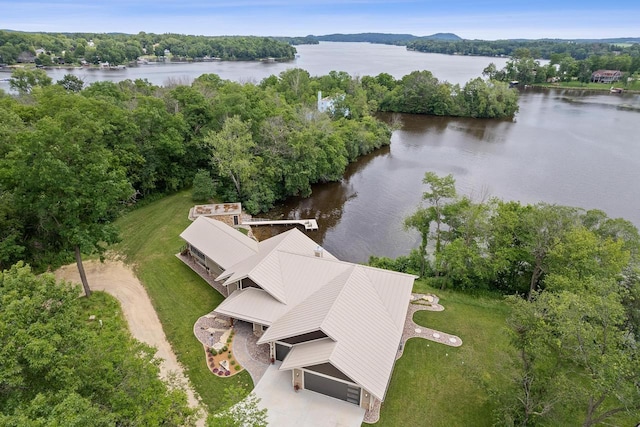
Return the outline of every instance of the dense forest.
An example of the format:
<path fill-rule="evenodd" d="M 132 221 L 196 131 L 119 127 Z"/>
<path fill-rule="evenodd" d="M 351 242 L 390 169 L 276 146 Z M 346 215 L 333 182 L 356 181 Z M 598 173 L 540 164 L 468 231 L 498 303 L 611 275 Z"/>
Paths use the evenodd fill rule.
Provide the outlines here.
<path fill-rule="evenodd" d="M 398 80 L 394 79 L 391 75 L 383 73 L 375 77 L 365 76 L 361 79 L 369 100 L 378 111 L 436 115 L 441 116 L 455 116 L 481 118 L 512 118 L 518 110 L 518 95 L 516 91 L 509 88 L 507 84 L 492 80 L 474 79 L 468 82 L 463 86 L 451 84 L 447 82 L 441 82 L 428 71 L 415 71 Z"/>
<path fill-rule="evenodd" d="M 62 425 L 67 426 L 194 426 L 194 411 L 188 407 L 186 393 L 173 385 L 169 385 L 159 378 L 158 361 L 153 359 L 156 350 L 133 339 L 128 331 L 117 300 L 104 294 L 88 299 L 78 299 L 78 289 L 66 283 L 57 283 L 51 274 L 35 275 L 28 266 L 19 263 L 0 273 L 0 395 L 0 425 L 9 427 Z M 94 320 L 88 320 L 91 314 Z"/>
<path fill-rule="evenodd" d="M 4 268 L 20 259 L 26 259 L 36 267 L 51 264 L 58 253 L 80 249 L 85 253 L 99 250 L 116 237 L 108 225 L 121 207 L 156 194 L 163 194 L 191 186 L 194 176 L 199 169 L 207 170 L 214 179 L 218 196 L 224 200 L 242 200 L 246 209 L 253 213 L 270 208 L 274 202 L 290 195 L 309 195 L 314 182 L 340 179 L 349 161 L 390 142 L 390 128 L 370 115 L 363 90 L 354 84 L 353 99 L 362 98 L 359 107 L 349 94 L 345 99 L 351 111 L 350 118 L 318 112 L 315 107 L 318 89 L 330 93 L 335 77 L 312 78 L 304 70 L 291 70 L 265 80 L 259 85 L 223 81 L 216 75 L 202 75 L 191 86 L 156 87 L 145 81 L 99 82 L 83 88 L 72 75 L 53 85 L 42 70 L 21 71 L 21 96 L 0 96 L 1 135 L 0 212 L 1 232 L 0 265 Z M 33 87 L 29 79 L 40 75 Z"/>
<path fill-rule="evenodd" d="M 212 37 L 175 34 L 157 34 L 140 32 L 134 35 L 114 33 L 105 34 L 89 33 L 36 33 L 0 31 L 0 63 L 10 64 L 34 62 L 45 66 L 57 64 L 79 64 L 83 60 L 94 65 L 104 61 L 112 65 L 125 64 L 145 55 L 154 56 L 158 58 L 170 56 L 172 60 L 201 60 L 205 58 L 218 58 L 224 60 L 253 60 L 270 57 L 285 60 L 293 59 L 296 52 L 295 48 L 286 42 L 267 37 L 229 36 Z"/>
<path fill-rule="evenodd" d="M 476 201 L 457 194 L 453 175 L 442 177 L 427 171 L 423 181 L 426 186 L 422 204 L 405 222 L 405 226 L 420 233 L 422 244 L 409 255 L 394 259 L 371 257 L 371 265 L 422 275 L 437 288 L 450 288 L 482 294 L 487 292 L 507 295 L 512 310 L 508 321 L 517 358 L 511 361 L 516 373 L 511 382 L 494 396 L 499 403 L 495 421 L 499 425 L 558 425 L 558 420 L 579 420 L 583 426 L 599 425 L 618 413 L 637 415 L 640 410 L 640 236 L 636 227 L 627 220 L 610 218 L 603 212 L 542 203 L 530 205 L 496 199 Z"/>
<path fill-rule="evenodd" d="M 117 240 L 117 234 L 110 224 L 121 208 L 153 196 L 173 192 L 192 185 L 197 175 L 197 187 L 226 201 L 242 201 L 245 209 L 252 213 L 268 210 L 278 201 L 293 195 L 309 196 L 312 183 L 340 180 L 348 163 L 390 142 L 391 128 L 371 115 L 378 111 L 397 111 L 427 114 L 467 115 L 474 117 L 511 117 L 517 108 L 517 93 L 502 83 L 473 80 L 462 88 L 437 81 L 429 72 L 415 72 L 398 81 L 388 75 L 358 79 L 339 71 L 315 78 L 299 68 L 266 78 L 260 84 L 228 82 L 212 74 L 202 75 L 190 85 L 155 86 L 144 80 L 94 83 L 87 87 L 77 77 L 68 75 L 54 84 L 43 70 L 16 69 L 9 84 L 19 95 L 0 95 L 0 231 L 0 267 L 5 268 L 19 260 L 27 260 L 36 268 L 60 264 L 72 252 L 80 265 L 81 253 L 102 252 L 106 245 Z M 319 91 L 333 100 L 328 112 L 319 112 L 316 105 Z"/>

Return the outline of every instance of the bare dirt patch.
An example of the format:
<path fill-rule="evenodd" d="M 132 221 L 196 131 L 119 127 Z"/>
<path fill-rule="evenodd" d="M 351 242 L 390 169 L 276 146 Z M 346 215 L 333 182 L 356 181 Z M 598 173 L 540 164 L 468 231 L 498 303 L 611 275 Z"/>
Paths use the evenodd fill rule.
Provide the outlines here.
<path fill-rule="evenodd" d="M 109 293 L 119 300 L 131 333 L 135 338 L 156 348 L 157 352 L 155 356 L 162 361 L 160 365 L 160 374 L 162 378 L 173 377 L 183 386 L 187 393 L 189 404 L 192 408 L 202 408 L 199 401 L 173 351 L 167 340 L 158 317 L 144 288 L 131 269 L 120 261 L 106 261 L 102 263 L 96 260 L 84 262 L 84 266 L 91 289 Z M 62 267 L 54 273 L 58 280 L 64 280 L 75 283 L 80 283 L 79 275 L 76 264 L 70 264 Z M 198 425 L 204 425 L 204 418 L 200 417 Z"/>

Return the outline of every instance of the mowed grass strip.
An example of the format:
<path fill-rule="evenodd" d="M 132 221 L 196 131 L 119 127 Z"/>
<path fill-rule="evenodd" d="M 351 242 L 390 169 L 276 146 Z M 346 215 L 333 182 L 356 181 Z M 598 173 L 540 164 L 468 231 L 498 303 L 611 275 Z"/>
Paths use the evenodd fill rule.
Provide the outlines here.
<path fill-rule="evenodd" d="M 403 356 L 397 361 L 385 402 L 383 402 L 380 421 L 375 425 L 386 426 L 452 426 L 456 425 L 493 426 L 493 413 L 495 405 L 489 391 L 500 388 L 504 384 L 513 369 L 509 361 L 515 355 L 510 345 L 505 321 L 509 310 L 501 297 L 480 297 L 432 289 L 421 282 L 416 282 L 415 292 L 432 292 L 440 297 L 440 302 L 446 309 L 442 312 L 419 311 L 413 316 L 416 324 L 459 336 L 463 342 L 462 347 L 452 347 L 419 338 L 412 338 L 406 343 Z"/>
<path fill-rule="evenodd" d="M 232 384 L 238 384 L 248 392 L 254 387 L 249 374 L 245 371 L 230 378 L 220 378 L 212 374 L 207 367 L 202 345 L 193 335 L 193 326 L 199 317 L 211 311 L 222 301 L 223 297 L 176 257 L 184 243 L 178 236 L 190 223 L 187 217 L 189 209 L 193 204 L 189 192 L 182 192 L 161 199 L 128 213 L 116 222 L 121 232 L 122 241 L 113 247 L 115 251 L 125 256 L 125 261 L 133 266 L 138 277 L 146 289 L 159 317 L 168 340 L 196 390 L 211 413 L 221 410 L 220 406 L 223 390 Z"/>

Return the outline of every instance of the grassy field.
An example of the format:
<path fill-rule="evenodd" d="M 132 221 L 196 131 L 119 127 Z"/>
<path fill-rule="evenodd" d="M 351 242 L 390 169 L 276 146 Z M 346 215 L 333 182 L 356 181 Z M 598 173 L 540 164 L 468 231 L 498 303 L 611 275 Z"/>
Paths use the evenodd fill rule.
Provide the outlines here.
<path fill-rule="evenodd" d="M 455 348 L 417 338 L 410 339 L 406 344 L 403 356 L 397 361 L 378 425 L 383 426 L 415 425 L 446 426 L 462 425 L 475 426 L 489 426 L 493 425 L 492 412 L 495 408 L 489 396 L 489 390 L 496 389 L 509 373 L 510 367 L 508 362 L 512 356 L 505 321 L 509 309 L 501 298 L 479 297 L 432 289 L 418 281 L 414 289 L 419 292 L 432 292 L 440 297 L 440 302 L 446 309 L 442 312 L 418 311 L 413 318 L 417 324 L 459 336 L 463 341 L 463 346 Z"/>
<path fill-rule="evenodd" d="M 116 222 L 124 240 L 113 248 L 125 257 L 126 262 L 134 266 L 134 270 L 146 289 L 162 323 L 164 331 L 178 358 L 184 367 L 195 389 L 211 412 L 219 410 L 223 390 L 231 384 L 239 384 L 248 391 L 253 388 L 252 380 L 246 371 L 229 378 L 220 378 L 211 374 L 207 367 L 202 346 L 193 333 L 193 325 L 198 318 L 214 309 L 224 299 L 188 267 L 175 257 L 184 243 L 178 236 L 189 223 L 187 216 L 189 208 L 193 205 L 189 192 L 182 192 L 159 200 L 129 213 Z"/>

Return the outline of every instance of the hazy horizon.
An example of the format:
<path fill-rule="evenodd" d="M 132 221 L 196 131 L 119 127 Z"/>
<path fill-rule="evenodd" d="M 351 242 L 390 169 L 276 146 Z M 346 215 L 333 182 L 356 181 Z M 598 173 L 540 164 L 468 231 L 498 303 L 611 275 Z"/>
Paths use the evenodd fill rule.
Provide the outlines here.
<path fill-rule="evenodd" d="M 527 38 L 595 39 L 608 38 L 640 37 L 640 4 L 625 0 L 613 3 L 604 10 L 601 2 L 587 0 L 579 2 L 543 0 L 521 4 L 501 0 L 459 1 L 453 6 L 448 3 L 432 1 L 405 0 L 396 2 L 373 0 L 310 0 L 303 3 L 290 0 L 249 0 L 223 1 L 185 0 L 181 2 L 170 0 L 119 0 L 87 2 L 83 0 L 28 0 L 24 1 L 0 0 L 0 8 L 3 12 L 0 27 L 16 31 L 43 32 L 82 32 L 103 33 L 116 32 L 136 34 L 142 31 L 152 33 L 172 33 L 213 36 L 219 35 L 297 36 L 371 32 L 382 33 L 404 33 L 423 36 L 441 32 L 454 33 L 465 39 L 482 39 L 487 40 Z"/>

